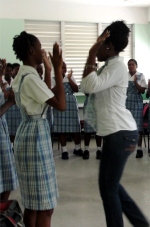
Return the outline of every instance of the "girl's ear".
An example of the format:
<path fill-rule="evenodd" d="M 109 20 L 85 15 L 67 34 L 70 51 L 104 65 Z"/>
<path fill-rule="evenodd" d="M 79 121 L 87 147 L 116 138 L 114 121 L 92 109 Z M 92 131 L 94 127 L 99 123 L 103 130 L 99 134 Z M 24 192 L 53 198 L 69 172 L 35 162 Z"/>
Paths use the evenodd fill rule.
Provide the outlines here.
<path fill-rule="evenodd" d="M 32 45 L 29 50 L 29 52 L 32 56 L 34 53 L 34 47 Z"/>

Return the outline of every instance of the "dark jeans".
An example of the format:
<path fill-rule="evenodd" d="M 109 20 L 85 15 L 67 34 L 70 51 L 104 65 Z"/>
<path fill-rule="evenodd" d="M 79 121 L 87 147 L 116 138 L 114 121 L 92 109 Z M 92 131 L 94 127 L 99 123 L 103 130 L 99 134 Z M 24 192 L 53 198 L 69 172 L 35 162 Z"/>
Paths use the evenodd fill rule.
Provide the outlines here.
<path fill-rule="evenodd" d="M 148 222 L 140 210 L 124 189 L 119 183 L 128 157 L 135 149 L 137 143 L 138 137 L 138 131 L 128 131 L 119 131 L 116 133 L 103 137 L 103 147 L 102 156 L 100 164 L 99 184 L 100 192 L 102 199 L 106 217 L 107 227 L 124 227 L 122 213 L 123 211 L 133 226 L 138 227 L 145 227 L 149 226 Z"/>

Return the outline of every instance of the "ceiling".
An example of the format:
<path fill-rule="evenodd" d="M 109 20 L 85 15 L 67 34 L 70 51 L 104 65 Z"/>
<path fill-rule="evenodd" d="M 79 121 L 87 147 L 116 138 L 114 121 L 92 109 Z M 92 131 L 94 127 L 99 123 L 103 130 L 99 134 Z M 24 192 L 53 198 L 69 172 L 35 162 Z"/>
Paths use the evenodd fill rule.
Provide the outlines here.
<path fill-rule="evenodd" d="M 84 4 L 93 5 L 110 6 L 125 6 L 142 7 L 150 7 L 150 0 L 48 0 L 51 1 L 55 1 L 63 3 L 63 2 L 66 3 L 71 3 Z"/>

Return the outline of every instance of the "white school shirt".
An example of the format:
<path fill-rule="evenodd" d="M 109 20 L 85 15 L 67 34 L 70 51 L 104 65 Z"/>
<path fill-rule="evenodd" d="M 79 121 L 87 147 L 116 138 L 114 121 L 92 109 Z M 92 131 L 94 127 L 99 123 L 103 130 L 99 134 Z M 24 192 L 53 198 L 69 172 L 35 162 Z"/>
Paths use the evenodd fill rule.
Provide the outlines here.
<path fill-rule="evenodd" d="M 54 87 L 56 83 L 55 78 L 51 78 L 51 87 L 53 88 Z M 68 77 L 66 74 L 64 78 L 62 76 L 62 79 L 63 83 L 68 82 L 69 82 Z M 73 76 L 72 74 L 71 79 L 76 85 L 77 83 L 74 77 Z"/>
<path fill-rule="evenodd" d="M 28 115 L 33 115 L 42 114 L 44 109 L 47 105 L 45 102 L 54 96 L 53 92 L 49 89 L 44 81 L 42 81 L 35 68 L 34 68 L 30 66 L 22 65 L 24 66 L 21 66 L 17 75 L 13 81 L 12 86 L 14 92 L 18 92 L 21 79 L 23 75 L 28 74 L 24 79 L 22 84 L 21 87 L 20 94 L 21 92 L 20 98 L 21 96 L 21 102 L 22 104 L 25 108 Z"/>
<path fill-rule="evenodd" d="M 138 129 L 136 123 L 130 111 L 126 109 L 126 93 L 128 85 L 128 74 L 126 66 L 123 62 L 121 57 L 117 56 L 116 57 L 108 59 L 108 62 L 99 76 L 98 77 L 95 71 L 90 73 L 87 77 L 83 78 L 81 84 L 81 89 L 83 93 L 95 93 L 94 107 L 96 116 L 96 129 L 97 135 L 106 136 L 121 130 L 128 130 L 130 131 Z"/>
<path fill-rule="evenodd" d="M 128 81 L 134 81 L 134 78 L 135 74 L 137 78 L 137 82 L 141 87 L 146 88 L 147 88 L 147 85 L 145 77 L 143 74 L 144 73 L 141 73 L 137 71 L 136 72 L 132 77 L 131 75 L 128 71 Z M 142 74 L 140 78 L 139 79 L 138 75 Z"/>

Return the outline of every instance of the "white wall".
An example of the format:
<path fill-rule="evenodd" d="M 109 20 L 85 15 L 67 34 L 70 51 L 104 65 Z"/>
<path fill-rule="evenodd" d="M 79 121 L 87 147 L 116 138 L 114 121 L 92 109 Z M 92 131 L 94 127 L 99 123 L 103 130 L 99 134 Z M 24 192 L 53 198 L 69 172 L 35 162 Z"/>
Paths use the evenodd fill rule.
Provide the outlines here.
<path fill-rule="evenodd" d="M 54 2 L 50 0 L 10 0 L 0 0 L 0 18 L 26 19 L 46 20 L 61 21 L 97 22 L 104 22 L 109 23 L 115 20 L 119 20 L 123 19 L 128 23 L 144 24 L 148 24 L 148 19 L 150 16 L 147 8 L 133 7 L 118 7 L 100 6 L 83 4 L 63 3 L 62 2 L 58 3 L 57 1 Z"/>
<path fill-rule="evenodd" d="M 148 22 L 150 22 L 150 6 L 148 9 Z"/>

